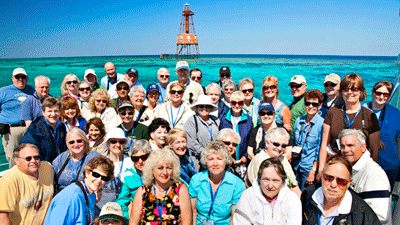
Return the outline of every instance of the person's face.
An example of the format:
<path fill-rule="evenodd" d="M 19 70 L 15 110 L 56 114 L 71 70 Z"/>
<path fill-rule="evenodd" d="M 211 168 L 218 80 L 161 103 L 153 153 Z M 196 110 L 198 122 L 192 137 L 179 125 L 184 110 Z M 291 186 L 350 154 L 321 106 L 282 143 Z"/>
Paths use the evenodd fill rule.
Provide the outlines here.
<path fill-rule="evenodd" d="M 43 99 L 48 96 L 49 92 L 49 84 L 46 79 L 39 79 L 36 85 L 35 84 L 35 89 L 38 96 L 38 97 Z"/>
<path fill-rule="evenodd" d="M 119 98 L 126 98 L 128 95 L 129 90 L 129 86 L 124 83 L 119 83 L 116 88 L 116 92 Z"/>
<path fill-rule="evenodd" d="M 335 84 L 331 82 L 327 82 L 325 83 L 324 84 L 324 88 L 325 92 L 327 95 L 328 96 L 337 96 L 339 92 L 340 87 L 340 83 L 336 84 Z"/>
<path fill-rule="evenodd" d="M 231 75 L 229 74 L 223 74 L 219 76 L 221 82 L 222 82 L 228 79 L 231 79 Z"/>
<path fill-rule="evenodd" d="M 337 164 L 327 165 L 325 169 L 321 180 L 322 184 L 322 189 L 324 196 L 324 200 L 331 202 L 332 201 L 338 201 L 344 198 L 346 190 L 348 189 L 352 181 L 350 174 L 345 165 L 341 163 L 335 163 Z"/>
<path fill-rule="evenodd" d="M 220 98 L 218 90 L 215 88 L 211 88 L 208 92 L 208 94 L 206 95 L 210 96 L 212 104 L 215 104 L 215 106 L 218 102 Z"/>
<path fill-rule="evenodd" d="M 254 93 L 254 86 L 251 84 L 249 83 L 245 83 L 247 84 L 242 85 L 242 91 L 244 95 L 244 99 L 250 101 L 252 100 Z"/>
<path fill-rule="evenodd" d="M 273 166 L 269 166 L 271 167 L 268 167 L 263 170 L 260 182 L 260 186 L 262 191 L 267 198 L 271 199 L 275 197 L 279 194 L 280 190 L 284 184 L 285 181 L 282 178 L 277 172 L 275 168 Z"/>
<path fill-rule="evenodd" d="M 230 86 L 226 86 L 223 90 L 225 98 L 230 99 L 231 96 L 234 91 L 234 86 L 232 85 L 228 85 Z"/>
<path fill-rule="evenodd" d="M 177 86 L 173 87 L 170 91 L 171 102 L 178 103 L 180 103 L 182 99 L 184 92 L 184 91 L 180 86 Z"/>
<path fill-rule="evenodd" d="M 27 83 L 28 77 L 26 75 L 22 74 L 16 74 L 18 75 L 12 76 L 13 85 L 19 89 L 21 90 L 25 88 Z"/>
<path fill-rule="evenodd" d="M 123 123 L 126 124 L 127 124 L 133 121 L 134 115 L 134 110 L 133 108 L 129 108 L 127 107 L 120 110 L 119 114 Z"/>
<path fill-rule="evenodd" d="M 160 126 L 160 127 L 155 130 L 155 131 L 150 134 L 151 138 L 156 144 L 156 145 L 160 147 L 160 146 L 164 146 L 166 143 L 166 137 L 168 132 L 166 128 Z"/>
<path fill-rule="evenodd" d="M 114 78 L 116 75 L 116 69 L 114 65 L 115 64 L 110 63 L 106 63 L 104 67 L 105 72 L 110 78 Z"/>
<path fill-rule="evenodd" d="M 80 98 L 84 99 L 86 101 L 90 98 L 91 94 L 91 89 L 89 85 L 84 83 L 85 84 L 81 84 L 79 88 L 79 92 Z"/>
<path fill-rule="evenodd" d="M 313 98 L 305 100 L 305 106 L 307 114 L 308 115 L 312 116 L 316 115 L 321 107 L 321 105 L 318 99 L 316 98 Z"/>
<path fill-rule="evenodd" d="M 173 170 L 173 165 L 169 163 L 163 163 L 156 165 L 153 169 L 153 174 L 156 182 L 160 184 L 166 184 L 170 182 L 172 178 Z"/>
<path fill-rule="evenodd" d="M 50 125 L 54 126 L 56 124 L 60 117 L 60 111 L 59 106 L 55 105 L 54 106 L 48 107 L 47 106 L 43 112 L 42 110 L 44 118 L 47 120 Z"/>
<path fill-rule="evenodd" d="M 25 147 L 19 152 L 19 156 L 18 158 L 14 158 L 14 161 L 17 166 L 19 170 L 25 174 L 33 176 L 37 173 L 40 167 L 40 158 L 38 150 L 34 148 L 30 147 Z"/>
<path fill-rule="evenodd" d="M 153 102 L 153 103 L 158 101 L 159 96 L 159 92 L 155 90 L 152 91 L 147 94 L 147 97 L 149 102 Z"/>
<path fill-rule="evenodd" d="M 268 154 L 271 158 L 277 158 L 281 155 L 285 153 L 285 149 L 288 144 L 288 142 L 285 138 L 281 136 L 279 137 L 273 136 L 272 139 L 274 141 L 268 142 L 266 140 L 266 150 Z"/>
<path fill-rule="evenodd" d="M 273 111 L 267 110 L 264 109 L 259 112 L 259 116 L 261 121 L 263 125 L 268 125 L 272 124 L 273 120 L 274 122 L 275 113 Z"/>
<path fill-rule="evenodd" d="M 360 89 L 357 87 L 347 87 L 342 90 L 343 101 L 344 99 L 345 103 L 356 103 L 360 101 Z"/>
<path fill-rule="evenodd" d="M 84 152 L 85 150 L 85 143 L 83 139 L 78 135 L 74 133 L 71 133 L 68 137 L 66 141 L 68 149 L 74 154 L 78 155 Z"/>
<path fill-rule="evenodd" d="M 96 167 L 98 168 L 93 169 L 93 171 L 86 171 L 85 177 L 87 177 L 83 180 L 85 180 L 87 187 L 88 188 L 90 192 L 96 192 L 101 189 L 108 180 L 106 181 L 104 181 L 102 177 L 107 177 L 108 179 L 108 174 L 100 167 Z M 100 176 L 96 178 L 93 174 L 100 175 Z"/>
<path fill-rule="evenodd" d="M 263 93 L 266 98 L 272 98 L 276 97 L 278 89 L 278 87 L 273 83 L 266 83 L 263 87 L 262 89 Z"/>
<path fill-rule="evenodd" d="M 220 174 L 225 172 L 226 163 L 224 158 L 223 156 L 219 154 L 214 153 L 207 156 L 207 167 L 210 173 L 214 175 L 220 175 Z"/>
<path fill-rule="evenodd" d="M 212 109 L 212 106 L 210 105 L 198 105 L 197 108 L 197 110 L 200 116 L 205 118 L 208 117 Z"/>
<path fill-rule="evenodd" d="M 70 92 L 76 92 L 78 87 L 78 80 L 74 77 L 68 77 L 66 81 L 65 86 L 69 93 Z"/>
<path fill-rule="evenodd" d="M 88 74 L 86 77 L 86 81 L 93 87 L 96 83 L 97 81 L 96 76 L 92 74 Z"/>
<path fill-rule="evenodd" d="M 108 140 L 108 144 L 110 152 L 111 152 L 116 155 L 121 155 L 123 152 L 124 147 L 126 143 L 126 139 L 112 138 Z"/>
<path fill-rule="evenodd" d="M 136 109 L 138 109 L 142 107 L 145 99 L 145 94 L 139 91 L 137 91 L 133 93 L 131 97 L 131 101 L 133 105 L 134 105 Z"/>
<path fill-rule="evenodd" d="M 100 225 L 123 225 L 123 221 L 119 221 L 114 219 L 106 219 L 99 221 L 100 223 Z"/>
<path fill-rule="evenodd" d="M 232 98 L 230 104 L 231 104 L 231 108 L 234 113 L 241 113 L 242 111 L 243 106 L 244 104 L 244 100 L 239 98 Z"/>
<path fill-rule="evenodd" d="M 125 80 L 132 84 L 135 84 L 137 82 L 138 78 L 138 76 L 134 73 L 130 73 L 125 75 Z"/>
<path fill-rule="evenodd" d="M 374 91 L 372 96 L 374 101 L 378 104 L 381 105 L 385 104 L 388 100 L 389 96 L 390 96 L 388 88 L 385 86 L 383 86 Z"/>
<path fill-rule="evenodd" d="M 176 70 L 176 74 L 177 74 L 179 79 L 187 79 L 189 72 L 189 70 L 182 68 L 178 70 Z"/>
<path fill-rule="evenodd" d="M 69 119 L 71 119 L 75 118 L 75 117 L 77 114 L 77 110 L 74 108 L 67 108 L 64 112 L 64 116 Z"/>
<path fill-rule="evenodd" d="M 170 146 L 174 151 L 177 156 L 178 154 L 178 157 L 184 156 L 187 150 L 187 142 L 186 138 L 182 137 L 178 137 Z"/>
<path fill-rule="evenodd" d="M 101 112 L 102 111 L 106 108 L 108 100 L 107 102 L 107 99 L 100 97 L 99 97 L 95 100 L 94 104 L 97 111 L 97 112 Z"/>
<path fill-rule="evenodd" d="M 347 135 L 349 136 L 342 137 L 340 141 L 340 149 L 342 154 L 350 163 L 354 165 L 361 157 L 366 150 L 366 145 L 360 145 L 357 140 L 356 135 Z"/>
<path fill-rule="evenodd" d="M 228 136 L 225 136 L 222 142 L 224 143 L 227 148 L 230 155 L 231 155 L 235 154 L 237 145 L 239 144 L 235 137 L 231 135 L 226 135 Z"/>
<path fill-rule="evenodd" d="M 170 72 L 169 72 L 165 70 L 160 70 L 158 74 L 157 75 L 158 81 L 161 83 L 169 83 L 170 77 Z"/>
<path fill-rule="evenodd" d="M 191 80 L 200 84 L 202 79 L 202 75 L 200 71 L 193 71 L 190 76 L 190 78 Z"/>
<path fill-rule="evenodd" d="M 299 97 L 303 95 L 306 91 L 307 85 L 303 83 L 302 84 L 292 83 L 290 85 L 292 95 L 295 97 Z"/>
<path fill-rule="evenodd" d="M 88 134 L 91 140 L 96 141 L 99 137 L 101 134 L 101 133 L 100 129 L 96 126 L 92 124 L 90 124 L 89 127 Z"/>
<path fill-rule="evenodd" d="M 135 154 L 131 156 L 132 162 L 133 160 L 134 165 L 137 170 L 142 171 L 145 163 L 149 155 L 147 152 L 147 154 L 143 151 L 140 150 Z"/>

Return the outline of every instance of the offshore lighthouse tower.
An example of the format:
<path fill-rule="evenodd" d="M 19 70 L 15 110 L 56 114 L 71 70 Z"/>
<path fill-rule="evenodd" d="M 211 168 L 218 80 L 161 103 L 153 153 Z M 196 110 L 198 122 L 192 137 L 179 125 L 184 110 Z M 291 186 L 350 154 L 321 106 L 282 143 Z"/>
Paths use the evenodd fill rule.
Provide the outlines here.
<path fill-rule="evenodd" d="M 193 15 L 194 15 L 193 11 L 190 11 L 190 6 L 187 2 L 184 6 L 184 9 L 182 13 L 180 28 L 178 36 L 177 43 L 176 58 L 179 59 L 183 59 L 200 58 L 200 54 L 198 44 L 197 36 L 195 32 L 193 19 Z"/>

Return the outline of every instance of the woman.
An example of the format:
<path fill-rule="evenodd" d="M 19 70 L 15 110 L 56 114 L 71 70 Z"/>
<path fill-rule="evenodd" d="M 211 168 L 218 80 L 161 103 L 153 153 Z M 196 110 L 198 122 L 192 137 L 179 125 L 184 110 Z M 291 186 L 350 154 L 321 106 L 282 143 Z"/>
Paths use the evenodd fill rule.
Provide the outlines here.
<path fill-rule="evenodd" d="M 315 177 L 318 166 L 318 154 L 321 143 L 323 122 L 324 120 L 318 113 L 321 108 L 321 105 L 324 98 L 322 92 L 316 89 L 311 89 L 305 93 L 304 98 L 307 115 L 297 118 L 295 124 L 293 138 L 295 142 L 295 146 L 292 150 L 294 156 L 292 162 L 293 169 L 300 188 L 303 192 L 306 184 L 308 185 L 314 182 Z"/>
<path fill-rule="evenodd" d="M 318 189 L 314 183 L 303 192 L 301 197 L 303 213 L 303 225 L 326 224 L 332 224 L 337 225 L 341 224 L 358 225 L 362 225 L 381 224 L 378 218 L 369 205 L 354 192 L 348 190 L 352 182 L 352 168 L 350 162 L 343 157 L 333 157 L 328 160 L 324 166 L 322 180 L 322 186 Z"/>
<path fill-rule="evenodd" d="M 399 171 L 400 163 L 399 155 L 400 143 L 400 111 L 396 108 L 388 104 L 387 103 L 389 97 L 392 92 L 393 88 L 393 84 L 388 81 L 380 81 L 373 86 L 372 93 L 373 100 L 369 103 L 363 106 L 371 109 L 378 119 L 379 124 L 381 129 L 380 134 L 380 139 L 384 144 L 385 148 L 379 152 L 378 157 L 378 162 L 380 166 L 384 169 L 389 179 L 391 186 L 392 190 L 397 175 Z"/>
<path fill-rule="evenodd" d="M 90 152 L 89 143 L 85 133 L 79 128 L 73 127 L 68 132 L 66 136 L 66 142 L 68 150 L 60 154 L 56 158 L 52 163 L 56 175 L 54 183 L 55 183 L 56 191 L 60 191 L 75 181 L 79 181 L 83 180 L 83 169 L 88 162 L 94 157 L 100 155 L 98 152 Z"/>
<path fill-rule="evenodd" d="M 76 99 L 79 99 L 78 86 L 79 82 L 80 82 L 77 76 L 73 74 L 67 74 L 64 78 L 61 85 L 61 96 L 64 97 L 70 96 Z"/>
<path fill-rule="evenodd" d="M 220 129 L 227 128 L 231 128 L 237 131 L 241 137 L 241 141 L 239 145 L 236 149 L 235 157 L 234 157 L 238 165 L 247 163 L 247 144 L 249 137 L 250 132 L 253 127 L 253 124 L 250 116 L 245 113 L 243 109 L 244 101 L 244 97 L 243 92 L 237 91 L 232 94 L 230 99 L 231 109 L 221 118 Z"/>
<path fill-rule="evenodd" d="M 97 151 L 102 154 L 106 156 L 107 154 L 103 149 L 102 145 L 103 145 L 106 133 L 104 124 L 103 123 L 100 118 L 96 117 L 94 117 L 87 122 L 85 126 L 85 131 L 86 129 L 88 133 L 89 145 L 92 151 Z"/>
<path fill-rule="evenodd" d="M 134 141 L 135 140 L 140 139 L 144 139 L 149 140 L 150 138 L 148 130 L 148 127 L 140 123 L 135 123 L 133 119 L 134 117 L 135 109 L 133 105 L 132 105 L 130 101 L 126 101 L 122 102 L 118 109 L 118 113 L 122 121 L 122 123 L 117 127 L 120 128 L 124 131 L 125 136 L 129 139 L 129 144 L 128 148 L 130 148 L 130 146 Z"/>
<path fill-rule="evenodd" d="M 90 118 L 97 117 L 99 117 L 103 122 L 106 127 L 106 131 L 110 130 L 109 129 L 117 127 L 120 123 L 120 119 L 118 117 L 115 110 L 111 107 L 110 106 L 110 101 L 109 96 L 106 90 L 104 89 L 99 89 L 95 91 L 94 91 L 90 99 L 89 106 L 91 111 Z"/>
<path fill-rule="evenodd" d="M 90 115 L 89 101 L 91 96 L 92 90 L 90 84 L 86 81 L 81 81 L 79 84 L 78 88 L 79 94 L 80 108 L 82 116 L 86 119 L 88 119 Z"/>
<path fill-rule="evenodd" d="M 222 90 L 221 92 L 221 87 L 216 83 L 212 83 L 206 86 L 206 95 L 210 96 L 211 100 L 211 103 L 217 106 L 218 110 L 210 113 L 210 114 L 214 116 L 219 117 L 225 114 L 229 109 L 229 107 L 221 100 Z"/>
<path fill-rule="evenodd" d="M 83 170 L 83 180 L 69 185 L 54 197 L 49 208 L 45 219 L 44 224 L 48 225 L 61 224 L 91 224 L 95 216 L 94 214 L 96 197 L 95 193 L 101 189 L 106 182 L 113 178 L 114 166 L 110 160 L 103 156 L 96 156 L 87 163 Z"/>
<path fill-rule="evenodd" d="M 108 202 L 113 202 L 117 199 L 120 192 L 121 188 L 127 169 L 131 168 L 134 166 L 132 161 L 129 156 L 123 154 L 123 150 L 128 145 L 127 139 L 124 135 L 123 131 L 119 128 L 112 128 L 107 132 L 106 139 L 104 146 L 109 152 L 108 157 L 113 163 L 115 168 L 114 173 L 114 178 L 105 184 L 102 190 L 101 200 L 95 205 L 100 209 Z"/>
<path fill-rule="evenodd" d="M 160 94 L 161 93 L 160 88 L 157 84 L 153 83 L 154 84 L 150 84 L 147 86 L 146 95 L 147 107 L 149 110 L 153 110 L 155 109 L 157 105 L 159 105 L 158 99 Z"/>
<path fill-rule="evenodd" d="M 361 101 L 364 101 L 367 95 L 361 76 L 355 73 L 350 73 L 343 78 L 340 84 L 340 95 L 344 101 L 343 105 L 332 107 L 328 112 L 325 118 L 323 126 L 323 131 L 320 151 L 319 154 L 319 166 L 317 180 L 320 180 L 326 160 L 330 155 L 340 154 L 337 138 L 341 130 L 349 128 L 358 129 L 362 130 L 367 137 L 367 146 L 371 153 L 371 157 L 377 162 L 378 158 L 380 131 L 379 123 L 375 114 L 371 111 L 361 106 Z"/>
<path fill-rule="evenodd" d="M 302 219 L 302 211 L 301 202 L 298 196 L 285 185 L 285 181 L 287 178 L 282 163 L 277 159 L 270 158 L 263 161 L 258 171 L 257 182 L 253 182 L 253 186 L 244 191 L 237 205 L 235 213 L 233 218 L 234 224 L 248 225 L 257 224 L 263 225 L 262 224 L 296 225 L 301 225 Z"/>
<path fill-rule="evenodd" d="M 204 150 L 206 143 L 210 142 L 218 136 L 220 120 L 216 117 L 209 114 L 213 111 L 216 111 L 217 109 L 216 105 L 212 104 L 209 96 L 204 95 L 200 95 L 195 103 L 191 107 L 192 111 L 196 114 L 190 117 L 189 117 L 184 126 L 187 136 L 187 146 L 189 150 L 189 154 L 191 158 L 195 164 L 196 171 L 199 171 L 200 166 L 199 163 L 200 157 L 200 153 Z"/>
<path fill-rule="evenodd" d="M 197 173 L 195 169 L 195 166 L 191 158 L 186 154 L 187 150 L 187 137 L 186 132 L 178 128 L 174 128 L 168 133 L 167 137 L 167 141 L 168 145 L 172 148 L 173 152 L 178 156 L 180 163 L 180 175 L 182 181 L 186 182 L 187 187 L 189 183 L 192 176 Z"/>
<path fill-rule="evenodd" d="M 145 89 L 141 86 L 133 86 L 130 91 L 129 94 L 131 102 L 135 109 L 135 123 L 141 123 L 146 126 L 149 126 L 155 117 L 154 118 L 153 111 L 148 109 L 147 110 L 147 106 L 144 106 L 145 95 L 146 93 Z"/>
<path fill-rule="evenodd" d="M 222 88 L 224 94 L 224 98 L 222 100 L 230 109 L 231 107 L 230 103 L 231 99 L 231 96 L 234 91 L 236 91 L 236 85 L 234 81 L 230 79 L 226 79 L 228 80 L 223 81 Z"/>
<path fill-rule="evenodd" d="M 253 125 L 254 127 L 257 126 L 259 120 L 258 113 L 258 109 L 260 104 L 260 100 L 254 97 L 254 93 L 255 87 L 254 82 L 249 78 L 243 78 L 239 83 L 239 90 L 243 92 L 244 96 L 244 108 L 245 110 L 252 119 Z"/>
<path fill-rule="evenodd" d="M 120 80 L 122 81 L 118 81 L 115 86 L 115 90 L 116 92 L 117 98 L 111 100 L 111 107 L 112 107 L 117 111 L 122 102 L 130 100 L 128 94 L 130 90 L 130 88 L 128 82 L 124 80 Z"/>
<path fill-rule="evenodd" d="M 152 122 L 148 128 L 149 133 L 151 138 L 149 142 L 151 146 L 152 150 L 158 150 L 162 148 L 167 144 L 166 139 L 166 137 L 171 128 L 170 127 L 169 123 L 164 119 L 160 118 L 155 118 Z"/>
<path fill-rule="evenodd" d="M 143 173 L 143 167 L 151 152 L 151 146 L 147 140 L 137 140 L 132 144 L 131 149 L 131 159 L 134 163 L 134 167 L 128 168 L 125 172 L 125 176 L 124 181 L 122 185 L 120 193 L 116 202 L 121 206 L 125 220 L 125 221 L 129 221 L 129 206 L 133 200 L 138 189 L 140 187 L 143 185 L 143 181 L 142 177 Z"/>
<path fill-rule="evenodd" d="M 205 149 L 201 154 L 201 164 L 208 169 L 193 176 L 190 183 L 189 189 L 193 210 L 193 220 L 198 222 L 196 224 L 232 224 L 231 216 L 233 216 L 236 206 L 245 187 L 244 182 L 230 172 L 229 169 L 232 163 L 231 158 L 225 145 L 218 141 L 213 141 L 208 143 Z"/>
<path fill-rule="evenodd" d="M 64 124 L 66 128 L 67 132 L 73 127 L 75 127 L 79 128 L 84 131 L 86 131 L 85 128 L 86 123 L 87 123 L 86 119 L 81 116 L 81 113 L 80 108 L 78 102 L 75 98 L 68 96 L 66 98 L 65 96 L 61 102 L 61 120 Z"/>
<path fill-rule="evenodd" d="M 279 95 L 278 80 L 277 78 L 271 75 L 269 75 L 263 80 L 262 91 L 262 101 L 264 102 L 268 102 L 272 104 L 275 110 L 275 121 L 277 124 L 281 124 L 290 133 L 292 129 L 290 124 L 291 120 L 291 115 L 289 107 L 284 104 L 283 102 L 278 99 Z"/>
<path fill-rule="evenodd" d="M 184 85 L 180 84 L 179 82 L 175 82 L 170 85 L 170 92 L 169 90 L 170 97 L 168 101 L 156 107 L 154 111 L 154 118 L 162 118 L 169 122 L 171 128 L 178 128 L 183 129 L 184 125 L 189 117 L 193 115 L 193 112 L 188 104 L 182 100 L 184 93 L 185 89 Z"/>
<path fill-rule="evenodd" d="M 135 195 L 131 212 L 130 225 L 147 224 L 173 224 L 192 225 L 192 211 L 187 187 L 179 179 L 179 159 L 173 152 L 165 148 L 157 151 L 153 151 L 150 155 L 143 169 L 143 186 L 138 189 Z"/>

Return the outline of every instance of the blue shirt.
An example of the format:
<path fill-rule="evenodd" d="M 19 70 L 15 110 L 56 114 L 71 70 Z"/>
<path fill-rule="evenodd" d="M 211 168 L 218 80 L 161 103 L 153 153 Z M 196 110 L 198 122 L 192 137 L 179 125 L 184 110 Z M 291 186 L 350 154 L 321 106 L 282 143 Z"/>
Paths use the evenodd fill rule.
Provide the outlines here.
<path fill-rule="evenodd" d="M 0 123 L 9 124 L 19 124 L 25 122 L 21 118 L 22 105 L 25 101 L 29 95 L 33 95 L 35 91 L 33 87 L 26 85 L 25 89 L 21 90 L 16 87 L 12 84 L 11 85 L 0 88 Z"/>
<path fill-rule="evenodd" d="M 26 121 L 26 120 L 30 120 L 32 121 L 41 116 L 43 116 L 41 104 L 41 101 L 44 99 L 39 99 L 36 92 L 32 95 L 28 96 L 24 103 L 22 105 L 21 120 Z"/>
<path fill-rule="evenodd" d="M 115 82 L 112 82 L 109 78 L 107 74 L 106 76 L 101 79 L 101 83 L 100 85 L 105 89 L 108 91 L 114 83 Z M 119 73 L 116 73 L 117 78 L 116 82 L 121 81 L 119 80 L 124 80 L 124 75 Z"/>
<path fill-rule="evenodd" d="M 166 88 L 161 87 L 161 86 L 160 84 L 156 84 L 159 86 L 161 92 L 158 99 L 158 102 L 163 103 L 164 103 L 164 102 L 166 98 Z"/>
<path fill-rule="evenodd" d="M 213 211 L 208 219 L 214 221 L 214 224 L 219 225 L 228 225 L 230 221 L 231 217 L 231 213 L 232 205 L 236 205 L 240 198 L 242 193 L 245 189 L 245 185 L 243 181 L 239 178 L 228 171 L 227 171 L 223 180 L 218 190 L 213 207 Z M 195 175 L 191 178 L 189 189 L 189 193 L 191 198 L 197 198 L 196 204 L 197 212 L 197 224 L 201 224 L 201 221 L 207 219 L 209 210 L 211 205 L 211 201 L 210 184 L 208 177 L 208 169 Z"/>
<path fill-rule="evenodd" d="M 185 155 L 183 155 L 180 159 L 180 178 L 188 184 L 190 183 L 190 180 L 193 175 L 197 173 L 194 167 L 194 164 L 192 160 L 189 156 Z"/>

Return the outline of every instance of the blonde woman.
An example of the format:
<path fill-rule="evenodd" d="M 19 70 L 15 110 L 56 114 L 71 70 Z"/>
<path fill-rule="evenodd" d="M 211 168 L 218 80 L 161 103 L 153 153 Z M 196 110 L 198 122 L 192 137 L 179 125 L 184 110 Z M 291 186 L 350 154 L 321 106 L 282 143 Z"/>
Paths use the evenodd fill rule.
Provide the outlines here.
<path fill-rule="evenodd" d="M 77 76 L 73 74 L 67 74 L 62 82 L 61 87 L 61 97 L 63 97 L 70 96 L 76 98 L 74 99 L 79 99 L 78 86 L 79 82 L 80 82 Z"/>
<path fill-rule="evenodd" d="M 104 89 L 99 89 L 93 92 L 89 102 L 90 114 L 90 118 L 97 117 L 101 119 L 105 126 L 107 131 L 111 128 L 117 127 L 121 122 L 121 121 L 114 109 L 110 106 L 110 99 L 108 94 L 106 90 Z"/>

